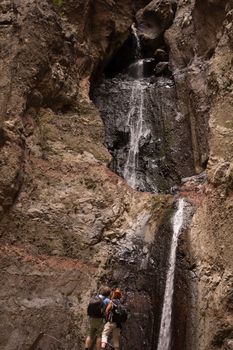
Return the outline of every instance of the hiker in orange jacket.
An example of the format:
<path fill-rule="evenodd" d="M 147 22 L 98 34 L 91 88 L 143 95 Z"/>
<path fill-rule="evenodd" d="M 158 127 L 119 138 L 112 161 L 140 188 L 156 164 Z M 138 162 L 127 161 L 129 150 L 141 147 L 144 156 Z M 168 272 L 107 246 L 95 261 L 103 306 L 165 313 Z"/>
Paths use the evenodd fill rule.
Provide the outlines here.
<path fill-rule="evenodd" d="M 122 291 L 118 288 L 116 288 L 113 293 L 111 300 L 107 307 L 105 312 L 106 316 L 107 322 L 104 326 L 104 329 L 102 335 L 101 346 L 101 350 L 105 348 L 108 342 L 108 337 L 112 332 L 113 346 L 115 350 L 119 350 L 120 346 L 121 323 L 121 319 L 117 318 L 116 313 L 113 311 L 116 310 L 120 304 L 120 300 L 122 296 Z M 125 317 L 127 318 L 127 313 Z"/>

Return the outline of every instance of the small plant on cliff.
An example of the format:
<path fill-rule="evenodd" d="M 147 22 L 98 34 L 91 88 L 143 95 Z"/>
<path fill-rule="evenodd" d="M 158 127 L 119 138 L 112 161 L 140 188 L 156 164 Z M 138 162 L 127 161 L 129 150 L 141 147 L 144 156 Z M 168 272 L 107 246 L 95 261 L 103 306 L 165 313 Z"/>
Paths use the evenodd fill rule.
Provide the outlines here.
<path fill-rule="evenodd" d="M 60 6 L 59 7 L 63 5 L 64 1 L 65 0 L 53 0 L 53 4 L 56 6 Z"/>

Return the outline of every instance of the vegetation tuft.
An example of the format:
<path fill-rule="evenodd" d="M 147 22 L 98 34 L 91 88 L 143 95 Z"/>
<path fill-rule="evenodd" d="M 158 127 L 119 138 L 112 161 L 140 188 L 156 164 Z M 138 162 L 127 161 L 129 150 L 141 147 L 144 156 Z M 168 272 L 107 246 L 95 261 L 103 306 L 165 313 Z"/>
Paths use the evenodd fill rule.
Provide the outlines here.
<path fill-rule="evenodd" d="M 65 0 L 53 0 L 53 4 L 56 6 L 60 6 L 59 7 L 63 5 L 64 1 Z"/>

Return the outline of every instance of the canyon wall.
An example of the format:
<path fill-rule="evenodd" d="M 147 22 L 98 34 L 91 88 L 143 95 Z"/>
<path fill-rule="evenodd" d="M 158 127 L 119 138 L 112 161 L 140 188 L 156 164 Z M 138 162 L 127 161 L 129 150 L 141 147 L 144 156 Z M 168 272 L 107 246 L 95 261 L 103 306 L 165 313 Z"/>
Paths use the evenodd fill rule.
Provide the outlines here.
<path fill-rule="evenodd" d="M 104 283 L 109 283 L 112 288 L 120 285 L 131 311 L 128 328 L 141 333 L 140 341 L 133 340 L 129 332 L 124 335 L 127 345 L 139 350 L 144 346 L 150 347 L 154 324 L 154 273 L 156 266 L 157 253 L 164 257 L 161 247 L 154 248 L 159 227 L 172 199 L 168 196 L 153 196 L 149 193 L 141 194 L 134 191 L 120 178 L 110 171 L 107 166 L 111 158 L 104 145 L 104 130 L 99 113 L 89 98 L 90 77 L 110 58 L 128 36 L 134 13 L 139 8 L 131 1 L 121 1 L 116 4 L 112 1 L 70 1 L 58 6 L 49 1 L 1 1 L 1 178 L 0 182 L 1 196 L 1 323 L 5 325 L 0 332 L 0 349 L 79 349 L 83 346 L 87 328 L 86 308 L 90 297 Z"/>
<path fill-rule="evenodd" d="M 232 101 L 232 74 L 231 70 L 232 62 L 232 12 L 233 4 L 229 1 L 187 1 L 178 7 L 175 21 L 166 34 L 167 41 L 171 49 L 170 56 L 178 93 L 182 107 L 190 116 L 193 141 L 193 147 L 197 170 L 202 165 L 206 158 L 207 140 L 209 145 L 209 154 L 207 166 L 207 180 L 204 186 L 197 186 L 193 198 L 199 205 L 187 238 L 187 248 L 191 255 L 189 262 L 193 283 L 197 285 L 193 289 L 195 301 L 194 306 L 190 303 L 190 311 L 195 309 L 196 319 L 196 334 L 192 335 L 195 349 L 231 349 L 233 345 L 232 284 L 232 223 L 233 218 L 232 195 L 232 125 L 233 106 Z M 193 184 L 189 184 L 192 190 Z"/>
<path fill-rule="evenodd" d="M 130 310 L 130 317 L 123 333 L 123 349 L 155 349 L 157 340 L 170 234 L 169 224 L 173 199 L 171 195 L 144 193 L 131 189 L 124 180 L 108 169 L 112 157 L 104 145 L 104 128 L 99 112 L 89 97 L 90 85 L 96 81 L 129 37 L 131 24 L 136 21 L 146 57 L 153 54 L 156 60 L 160 54 L 158 73 L 162 62 L 168 62 L 169 76 L 173 79 L 180 118 L 189 128 L 188 153 L 192 152 L 193 176 L 207 170 L 207 179 L 198 183 L 191 179 L 180 182 L 182 192 L 197 208 L 190 229 L 186 231 L 179 246 L 175 298 L 175 310 L 177 321 L 173 349 L 209 350 L 233 348 L 233 322 L 232 229 L 233 225 L 232 120 L 232 85 L 233 5 L 231 0 L 136 1 L 130 0 L 65 1 L 1 0 L 0 5 L 1 78 L 0 93 L 0 163 L 1 167 L 0 190 L 0 209 L 1 323 L 5 325 L 0 332 L 0 347 L 5 350 L 26 349 L 81 349 L 86 332 L 86 307 L 90 296 L 102 283 L 109 283 L 112 287 L 120 285 L 124 293 L 124 299 Z M 179 305 L 184 294 L 187 298 Z"/>

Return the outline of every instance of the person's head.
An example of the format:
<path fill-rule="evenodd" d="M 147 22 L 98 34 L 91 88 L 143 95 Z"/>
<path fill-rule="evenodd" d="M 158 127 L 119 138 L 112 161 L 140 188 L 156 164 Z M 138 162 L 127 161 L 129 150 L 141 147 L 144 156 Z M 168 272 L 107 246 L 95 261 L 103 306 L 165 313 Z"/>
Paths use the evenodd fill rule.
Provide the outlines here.
<path fill-rule="evenodd" d="M 99 294 L 104 295 L 102 296 L 108 297 L 111 293 L 111 289 L 107 286 L 102 286 L 99 291 Z"/>
<path fill-rule="evenodd" d="M 122 290 L 121 292 L 120 288 L 116 288 L 113 292 L 112 297 L 112 299 L 120 299 L 122 296 Z"/>

